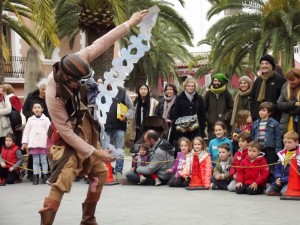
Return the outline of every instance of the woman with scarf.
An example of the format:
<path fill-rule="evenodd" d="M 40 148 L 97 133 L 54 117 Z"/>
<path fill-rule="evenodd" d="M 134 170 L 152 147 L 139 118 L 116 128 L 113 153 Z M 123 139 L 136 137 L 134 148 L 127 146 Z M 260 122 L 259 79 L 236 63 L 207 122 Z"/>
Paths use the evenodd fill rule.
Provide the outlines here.
<path fill-rule="evenodd" d="M 234 99 L 234 102 L 232 114 L 230 125 L 233 126 L 235 123 L 237 113 L 241 110 L 246 110 L 251 111 L 250 105 L 251 103 L 251 97 L 250 95 L 251 89 L 253 82 L 248 76 L 241 76 L 239 80 L 239 89 Z"/>
<path fill-rule="evenodd" d="M 3 145 L 4 147 L 5 141 L 5 137 L 7 133 L 12 133 L 12 130 L 9 118 L 8 116 L 11 112 L 12 108 L 9 98 L 6 96 L 4 91 L 2 85 L 0 85 L 0 148 L 1 150 Z"/>
<path fill-rule="evenodd" d="M 155 109 L 158 105 L 158 101 L 150 96 L 150 90 L 148 86 L 144 84 L 138 87 L 136 92 L 138 96 L 137 97 L 134 102 L 135 110 L 136 108 L 135 123 L 135 130 L 136 132 L 134 142 L 135 142 L 140 139 L 141 135 L 141 126 L 144 118 L 148 116 L 154 116 L 155 114 Z"/>
<path fill-rule="evenodd" d="M 292 68 L 285 74 L 286 80 L 287 78 L 287 83 L 284 84 L 281 91 L 281 94 L 277 102 L 277 104 L 279 111 L 283 113 L 282 114 L 280 122 L 280 127 L 282 131 L 283 135 L 284 134 L 289 131 L 294 131 L 298 133 L 300 132 L 300 69 Z M 299 140 L 300 142 L 300 137 Z"/>
<path fill-rule="evenodd" d="M 191 140 L 197 136 L 204 138 L 205 136 L 204 132 L 205 128 L 206 121 L 205 110 L 203 99 L 196 91 L 198 86 L 196 80 L 192 78 L 188 78 L 183 84 L 184 90 L 181 94 L 178 95 L 176 99 L 172 108 L 170 118 L 172 122 L 172 133 L 174 140 L 178 140 L 182 137 L 185 137 Z M 197 116 L 199 127 L 193 131 L 184 133 L 176 130 L 176 125 L 175 123 L 178 118 L 186 116 L 198 115 Z M 177 144 L 173 143 L 177 151 L 179 151 Z"/>

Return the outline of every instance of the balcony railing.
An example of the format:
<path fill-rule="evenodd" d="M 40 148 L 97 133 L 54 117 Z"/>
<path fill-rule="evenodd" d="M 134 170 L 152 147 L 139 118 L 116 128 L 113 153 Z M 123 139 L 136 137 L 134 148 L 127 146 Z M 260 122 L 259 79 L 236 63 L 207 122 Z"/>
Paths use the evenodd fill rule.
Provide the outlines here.
<path fill-rule="evenodd" d="M 5 69 L 4 67 L 5 77 L 8 78 L 24 78 L 26 65 L 26 60 L 27 58 L 25 57 L 11 56 L 8 62 L 5 63 Z"/>

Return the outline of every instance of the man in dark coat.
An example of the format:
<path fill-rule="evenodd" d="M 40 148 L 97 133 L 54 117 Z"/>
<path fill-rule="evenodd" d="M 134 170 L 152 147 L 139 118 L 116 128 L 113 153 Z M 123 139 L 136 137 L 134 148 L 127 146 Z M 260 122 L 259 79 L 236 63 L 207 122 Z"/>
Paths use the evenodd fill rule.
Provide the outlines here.
<path fill-rule="evenodd" d="M 280 95 L 282 86 L 287 81 L 283 76 L 279 75 L 274 71 L 276 66 L 274 58 L 270 55 L 266 55 L 260 58 L 260 64 L 261 76 L 256 79 L 253 86 L 250 94 L 252 103 L 251 106 L 251 110 L 253 121 L 259 119 L 258 109 L 260 104 L 263 102 L 270 102 L 274 104 L 273 110 L 271 116 L 278 121 L 280 121 L 281 115 L 278 109 L 277 105 L 277 101 Z"/>

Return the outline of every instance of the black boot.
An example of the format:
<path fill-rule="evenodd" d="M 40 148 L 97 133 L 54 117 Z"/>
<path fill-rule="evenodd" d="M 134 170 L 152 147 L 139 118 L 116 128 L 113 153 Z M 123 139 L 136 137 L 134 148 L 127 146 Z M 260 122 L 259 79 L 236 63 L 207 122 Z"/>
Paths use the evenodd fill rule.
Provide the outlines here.
<path fill-rule="evenodd" d="M 39 175 L 34 174 L 33 177 L 33 185 L 38 185 L 39 183 Z"/>
<path fill-rule="evenodd" d="M 48 178 L 48 174 L 43 174 L 41 175 L 41 179 L 40 183 L 42 184 L 46 184 L 46 182 Z"/>

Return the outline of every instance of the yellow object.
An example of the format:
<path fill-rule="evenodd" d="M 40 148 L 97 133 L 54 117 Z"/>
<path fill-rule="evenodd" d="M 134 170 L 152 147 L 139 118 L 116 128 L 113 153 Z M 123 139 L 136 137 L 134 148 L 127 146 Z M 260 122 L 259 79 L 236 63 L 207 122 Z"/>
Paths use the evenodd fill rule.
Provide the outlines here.
<path fill-rule="evenodd" d="M 118 120 L 122 119 L 122 116 L 126 115 L 126 114 L 128 111 L 128 107 L 125 105 L 121 103 L 118 103 L 117 106 L 117 119 L 120 119 Z"/>
<path fill-rule="evenodd" d="M 289 131 L 294 132 L 294 127 L 293 116 L 290 116 L 287 128 L 288 133 Z"/>

